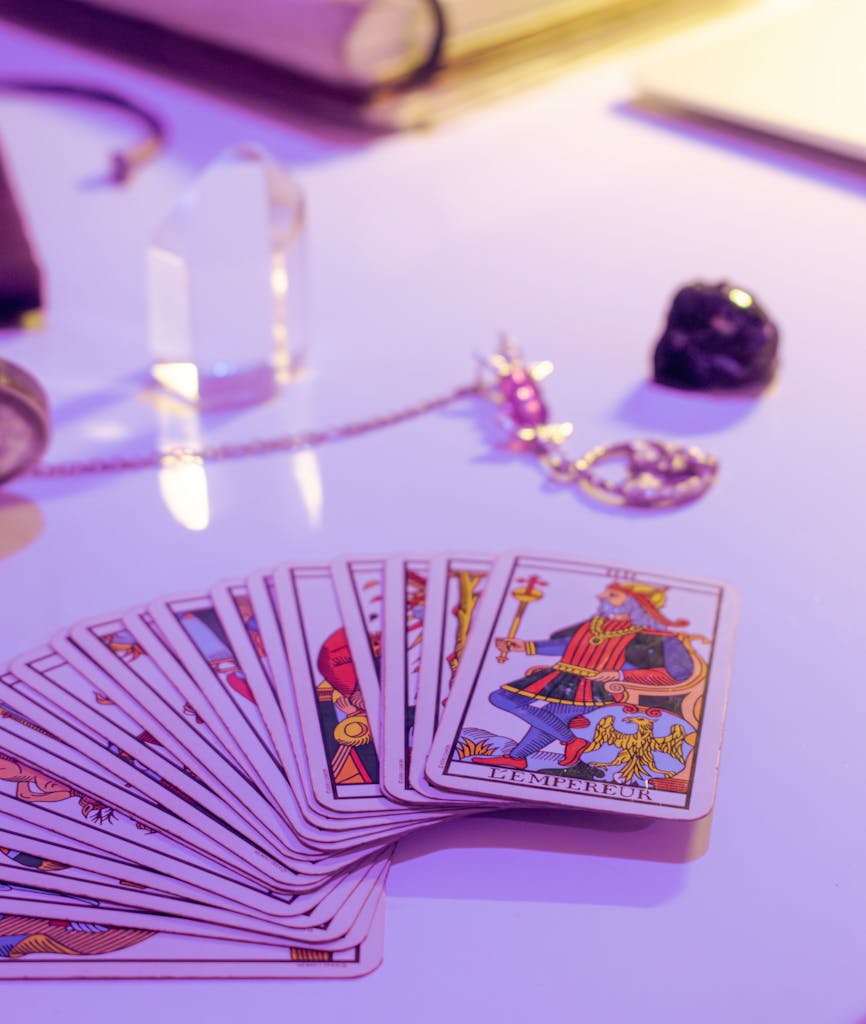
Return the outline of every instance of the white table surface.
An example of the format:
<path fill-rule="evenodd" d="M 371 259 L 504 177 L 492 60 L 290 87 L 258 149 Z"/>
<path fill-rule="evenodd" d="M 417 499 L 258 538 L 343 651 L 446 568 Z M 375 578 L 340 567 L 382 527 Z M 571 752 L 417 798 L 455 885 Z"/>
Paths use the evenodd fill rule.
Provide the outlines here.
<path fill-rule="evenodd" d="M 75 103 L 0 98 L 3 146 L 44 265 L 49 297 L 44 331 L 0 335 L 0 355 L 30 368 L 48 387 L 54 410 L 53 460 L 153 448 L 166 426 L 141 388 L 147 366 L 144 254 L 149 234 L 184 186 L 227 145 L 252 139 L 295 168 L 309 199 L 311 371 L 269 405 L 201 419 L 197 429 L 206 441 L 237 440 L 357 419 L 413 403 L 472 379 L 474 352 L 490 352 L 502 327 L 521 339 L 527 356 L 556 361 L 547 392 L 555 416 L 575 421 L 574 453 L 604 441 L 642 435 L 689 439 L 718 454 L 722 468 L 716 486 L 694 506 L 663 513 L 617 513 L 547 482 L 533 462 L 493 451 L 490 416 L 471 404 L 299 456 L 278 456 L 208 467 L 209 524 L 192 531 L 171 511 L 151 471 L 57 482 L 20 478 L 0 494 L 0 658 L 9 659 L 77 620 L 285 561 L 365 553 L 541 549 L 727 580 L 740 591 L 742 609 L 716 809 L 699 825 L 643 824 L 536 813 L 439 825 L 402 842 L 388 884 L 385 963 L 372 976 L 353 982 L 9 983 L 2 988 L 6 1019 L 116 1021 L 444 1020 L 721 1021 L 852 1024 L 866 1014 L 864 826 L 866 688 L 858 678 L 864 602 L 863 484 L 866 169 L 761 140 L 644 115 L 629 105 L 631 73 L 644 51 L 586 65 L 545 86 L 431 131 L 361 145 L 324 130 L 317 134 L 7 24 L 0 27 L 0 61 L 7 72 L 108 84 L 162 112 L 172 131 L 167 152 L 122 190 L 87 185 L 131 127 L 123 117 Z M 678 393 L 649 383 L 649 356 L 673 290 L 692 279 L 729 280 L 752 290 L 781 324 L 783 355 L 777 381 L 758 399 Z"/>

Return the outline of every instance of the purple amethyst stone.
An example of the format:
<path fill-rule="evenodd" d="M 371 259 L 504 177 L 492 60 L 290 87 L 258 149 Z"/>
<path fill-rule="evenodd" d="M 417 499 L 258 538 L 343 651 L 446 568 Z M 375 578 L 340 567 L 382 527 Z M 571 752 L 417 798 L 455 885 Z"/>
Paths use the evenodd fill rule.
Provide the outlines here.
<path fill-rule="evenodd" d="M 776 367 L 779 337 L 777 328 L 754 298 L 745 290 L 727 283 L 711 284 L 698 282 L 682 288 L 673 299 L 665 330 L 654 351 L 654 380 L 661 384 L 688 390 L 734 389 L 766 384 L 772 377 Z"/>

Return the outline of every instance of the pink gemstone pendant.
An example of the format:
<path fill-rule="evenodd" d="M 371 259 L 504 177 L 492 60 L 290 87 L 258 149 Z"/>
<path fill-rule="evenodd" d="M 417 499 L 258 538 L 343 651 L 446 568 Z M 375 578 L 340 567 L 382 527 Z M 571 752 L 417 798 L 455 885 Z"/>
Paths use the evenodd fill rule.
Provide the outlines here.
<path fill-rule="evenodd" d="M 569 460 L 562 450 L 562 443 L 572 432 L 572 423 L 552 422 L 541 389 L 541 382 L 553 369 L 551 362 L 525 363 L 516 344 L 505 337 L 498 352 L 483 362 L 483 367 L 495 374 L 491 382 L 482 385 L 482 392 L 498 406 L 501 419 L 509 434 L 512 448 L 537 455 L 556 482 L 578 484 L 588 493 L 608 503 L 643 508 L 665 508 L 687 503 L 701 496 L 715 480 L 718 468 L 718 460 L 695 447 L 667 441 L 637 439 L 594 448 L 576 461 Z M 613 475 L 599 468 L 612 465 L 620 472 Z"/>
<path fill-rule="evenodd" d="M 494 371 L 496 376 L 486 389 L 486 394 L 499 407 L 500 417 L 516 447 L 546 455 L 572 433 L 572 423 L 551 423 L 547 406 L 542 394 L 540 384 L 553 370 L 551 362 L 525 363 L 515 342 L 503 337 L 499 351 L 482 365 Z"/>

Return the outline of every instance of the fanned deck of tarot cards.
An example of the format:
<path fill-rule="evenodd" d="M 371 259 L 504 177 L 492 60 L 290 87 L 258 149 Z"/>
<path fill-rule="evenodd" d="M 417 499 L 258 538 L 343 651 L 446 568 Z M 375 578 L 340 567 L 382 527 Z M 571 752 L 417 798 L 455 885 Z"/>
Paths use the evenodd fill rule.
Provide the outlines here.
<path fill-rule="evenodd" d="M 78 624 L 0 672 L 0 978 L 303 978 L 361 976 L 382 962 L 385 879 L 395 843 L 407 833 L 447 818 L 521 803 L 689 820 L 708 813 L 714 796 L 732 652 L 735 603 L 727 586 L 553 555 L 348 557 L 326 564 L 291 564 Z"/>

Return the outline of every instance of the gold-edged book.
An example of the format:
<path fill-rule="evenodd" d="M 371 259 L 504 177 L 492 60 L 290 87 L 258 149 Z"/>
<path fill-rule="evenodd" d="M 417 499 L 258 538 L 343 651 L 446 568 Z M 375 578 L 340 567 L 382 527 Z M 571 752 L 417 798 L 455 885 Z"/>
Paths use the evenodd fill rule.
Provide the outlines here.
<path fill-rule="evenodd" d="M 387 130 L 425 125 L 547 79 L 575 63 L 669 32 L 724 9 L 743 4 L 744 0 L 403 0 L 247 0 L 242 4 L 216 4 L 209 0 L 39 0 L 0 0 L 0 14 L 89 45 L 122 54 L 125 59 L 145 63 L 217 90 L 280 106 L 285 111 Z"/>

